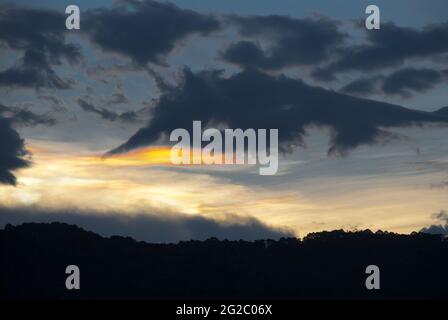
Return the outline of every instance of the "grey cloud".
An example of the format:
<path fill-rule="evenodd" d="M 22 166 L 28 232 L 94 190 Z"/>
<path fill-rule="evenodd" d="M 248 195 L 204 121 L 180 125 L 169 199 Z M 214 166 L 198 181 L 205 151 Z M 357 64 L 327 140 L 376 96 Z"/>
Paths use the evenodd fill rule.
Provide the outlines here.
<path fill-rule="evenodd" d="M 0 71 L 0 86 L 24 87 L 37 88 L 44 87 L 61 89 L 65 89 L 69 87 L 70 83 L 61 79 L 52 69 L 51 65 L 58 64 L 64 59 L 72 63 L 79 61 L 81 56 L 77 45 L 65 43 L 65 14 L 50 10 L 44 10 L 20 7 L 9 5 L 4 5 L 0 7 L 0 45 L 18 52 L 23 52 L 23 56 L 19 64 Z"/>
<path fill-rule="evenodd" d="M 43 101 L 47 101 L 51 106 L 52 110 L 56 112 L 66 112 L 67 110 L 64 105 L 64 101 L 61 99 L 57 97 L 49 95 L 39 95 L 38 98 L 39 99 Z"/>
<path fill-rule="evenodd" d="M 231 16 L 227 18 L 232 25 L 236 25 L 241 35 L 255 39 L 257 42 L 247 41 L 241 41 L 230 45 L 221 55 L 221 59 L 245 67 L 255 67 L 263 69 L 281 69 L 288 66 L 317 64 L 327 59 L 335 48 L 342 45 L 347 36 L 338 30 L 338 23 L 332 20 L 323 18 L 317 19 L 297 19 L 285 16 L 272 15 L 268 16 L 251 16 L 247 17 Z M 269 46 L 265 51 L 258 44 L 257 40 L 265 40 L 269 42 Z"/>
<path fill-rule="evenodd" d="M 115 52 L 132 58 L 134 62 L 144 65 L 150 62 L 157 64 L 164 64 L 163 57 L 173 49 L 178 41 L 194 33 L 207 34 L 219 28 L 219 22 L 212 16 L 197 13 L 191 10 L 182 9 L 171 3 L 165 3 L 148 0 L 142 1 L 126 0 L 120 2 L 120 6 L 109 9 L 104 8 L 89 10 L 84 14 L 83 31 L 89 35 L 92 41 L 105 50 Z"/>
<path fill-rule="evenodd" d="M 44 87 L 62 89 L 68 89 L 70 86 L 70 82 L 62 80 L 54 71 L 48 63 L 47 59 L 42 51 L 40 51 L 33 49 L 28 49 L 25 53 L 19 65 L 11 67 L 0 72 L 0 86 L 25 87 L 39 88 Z"/>
<path fill-rule="evenodd" d="M 448 78 L 448 73 L 445 71 L 441 71 L 425 68 L 406 68 L 397 71 L 386 77 L 382 85 L 383 92 L 387 94 L 400 95 L 404 97 L 410 97 L 415 92 L 425 92 L 444 81 Z"/>
<path fill-rule="evenodd" d="M 77 225 L 105 236 L 119 235 L 124 236 L 130 236 L 138 240 L 150 242 L 176 242 L 184 240 L 203 240 L 213 237 L 221 239 L 237 240 L 241 239 L 248 240 L 264 239 L 268 238 L 273 239 L 294 236 L 293 232 L 287 229 L 278 229 L 271 227 L 252 217 L 229 215 L 222 221 L 217 221 L 204 217 L 169 213 L 157 214 L 145 213 L 134 215 L 114 212 L 110 213 L 73 210 L 50 210 L 35 208 L 12 208 L 0 207 L 0 226 L 4 227 L 7 224 L 17 225 L 26 222 L 63 222 Z"/>
<path fill-rule="evenodd" d="M 430 185 L 430 188 L 433 189 L 443 189 L 448 188 L 448 181 L 444 181 L 439 183 L 434 183 Z"/>
<path fill-rule="evenodd" d="M 377 86 L 380 79 L 379 77 L 362 77 L 364 78 L 357 79 L 349 83 L 341 88 L 340 91 L 344 93 L 349 94 L 364 96 L 370 95 L 378 92 L 379 90 Z"/>
<path fill-rule="evenodd" d="M 70 87 L 70 85 L 55 74 L 53 70 L 49 69 L 28 68 L 20 66 L 21 67 L 13 67 L 3 71 L 0 71 L 0 86 L 7 87 L 39 88 L 43 87 L 61 89 L 66 89 Z"/>
<path fill-rule="evenodd" d="M 424 58 L 436 58 L 437 56 L 448 52 L 448 23 L 430 25 L 421 29 L 400 27 L 392 23 L 383 23 L 380 30 L 372 32 L 366 31 L 367 39 L 367 43 L 365 44 L 344 47 L 337 52 L 341 56 L 334 62 L 322 68 L 317 68 L 313 74 L 318 80 L 326 81 L 335 79 L 335 74 L 342 72 L 346 72 L 355 70 L 360 71 L 374 71 L 383 68 L 401 66 L 406 60 L 417 57 Z"/>
<path fill-rule="evenodd" d="M 113 94 L 111 98 L 108 102 L 108 104 L 115 105 L 113 104 L 117 104 L 128 103 L 129 101 L 125 94 L 121 92 L 117 92 Z"/>
<path fill-rule="evenodd" d="M 42 100 L 47 101 L 53 104 L 54 105 L 58 106 L 62 106 L 63 102 L 58 98 L 54 96 L 46 95 L 39 95 L 38 98 Z"/>
<path fill-rule="evenodd" d="M 128 73 L 139 71 L 141 68 L 137 65 L 131 62 L 126 64 L 115 64 L 111 66 L 107 66 L 99 65 L 92 67 L 88 67 L 86 71 L 88 76 L 92 78 L 95 78 L 102 81 L 105 79 L 109 79 L 117 76 L 118 75 L 122 75 Z"/>
<path fill-rule="evenodd" d="M 348 96 L 321 88 L 311 86 L 300 80 L 292 79 L 285 76 L 272 76 L 253 70 L 244 70 L 225 79 L 221 71 L 205 71 L 194 73 L 185 68 L 183 78 L 177 86 L 163 85 L 158 87 L 162 94 L 152 110 L 153 116 L 148 125 L 140 130 L 122 145 L 111 151 L 111 153 L 118 153 L 154 143 L 164 134 L 168 135 L 175 128 L 191 128 L 193 120 L 201 120 L 204 127 L 216 123 L 222 123 L 231 128 L 278 128 L 282 150 L 289 150 L 294 147 L 304 145 L 304 137 L 309 126 L 322 126 L 331 128 L 331 137 L 329 155 L 345 155 L 357 146 L 384 142 L 395 137 L 387 128 L 421 125 L 427 123 L 448 123 L 448 117 L 440 114 L 413 110 L 396 105 Z"/>
<path fill-rule="evenodd" d="M 6 119 L 0 116 L 0 184 L 5 184 L 16 185 L 16 178 L 12 171 L 29 166 L 29 161 L 25 158 L 28 154 L 25 148 L 24 141 L 12 127 L 9 119 Z"/>
<path fill-rule="evenodd" d="M 386 95 L 399 95 L 405 98 L 411 97 L 416 93 L 424 93 L 447 80 L 448 80 L 448 74 L 447 70 L 438 70 L 427 68 L 418 68 L 409 67 L 397 70 L 387 75 L 367 77 L 362 77 L 351 82 L 340 89 L 340 91 L 344 93 L 365 96 L 377 93 L 382 93 Z"/>
<path fill-rule="evenodd" d="M 19 7 L 8 5 L 4 5 L 0 7 L 0 43 L 1 43 L 12 49 L 27 51 L 32 49 L 43 53 L 50 62 L 56 64 L 61 63 L 61 57 L 73 62 L 80 58 L 80 54 L 78 46 L 65 43 L 65 22 L 66 16 L 61 12 L 49 10 Z"/>
<path fill-rule="evenodd" d="M 423 233 L 436 234 L 448 235 L 448 214 L 446 211 L 442 210 L 440 212 L 433 214 L 433 218 L 440 221 L 440 223 L 438 224 L 434 224 L 430 226 L 423 228 L 419 231 Z"/>
<path fill-rule="evenodd" d="M 23 108 L 17 107 L 10 107 L 0 104 L 0 116 L 8 119 L 12 124 L 19 125 L 29 126 L 42 125 L 51 126 L 55 124 L 56 120 L 51 117 L 50 113 L 41 114 L 37 114 L 29 110 Z"/>
<path fill-rule="evenodd" d="M 135 122 L 139 120 L 139 116 L 148 109 L 144 108 L 138 111 L 127 111 L 120 114 L 106 109 L 101 107 L 97 107 L 90 103 L 89 103 L 83 99 L 79 98 L 77 101 L 79 106 L 86 112 L 96 113 L 96 114 L 100 115 L 103 119 L 114 122 L 116 121 L 129 122 Z"/>

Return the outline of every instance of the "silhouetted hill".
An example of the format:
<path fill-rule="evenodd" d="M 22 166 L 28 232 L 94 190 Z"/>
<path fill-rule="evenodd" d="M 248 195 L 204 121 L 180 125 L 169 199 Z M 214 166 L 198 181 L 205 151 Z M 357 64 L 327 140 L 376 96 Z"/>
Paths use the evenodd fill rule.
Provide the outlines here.
<path fill-rule="evenodd" d="M 401 235 L 384 232 L 373 233 L 369 231 L 350 232 L 338 231 L 313 233 L 303 239 L 285 238 L 278 241 L 262 240 L 253 242 L 208 240 L 181 242 L 177 244 L 150 244 L 123 237 L 104 238 L 75 226 L 60 223 L 44 224 L 31 223 L 15 227 L 7 226 L 0 233 L 2 261 L 0 265 L 2 278 L 1 294 L 3 298 L 13 299 L 20 298 L 43 299 L 48 298 L 79 299 L 101 298 L 126 299 L 137 298 L 141 299 L 244 298 L 290 299 L 313 298 L 448 298 L 448 242 L 439 236 L 417 233 L 410 235 Z M 381 289 L 368 291 L 365 287 L 365 267 L 372 264 L 379 265 L 381 272 Z M 65 267 L 72 264 L 79 266 L 81 275 L 81 289 L 69 291 L 65 287 Z"/>

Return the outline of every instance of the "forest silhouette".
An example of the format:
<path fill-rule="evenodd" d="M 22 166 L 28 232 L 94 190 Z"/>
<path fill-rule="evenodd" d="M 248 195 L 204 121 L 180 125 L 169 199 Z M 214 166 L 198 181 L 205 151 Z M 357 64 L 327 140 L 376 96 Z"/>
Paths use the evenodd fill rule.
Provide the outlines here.
<path fill-rule="evenodd" d="M 1 256 L 1 298 L 6 299 L 407 299 L 431 299 L 448 298 L 448 240 L 442 236 L 419 233 L 404 235 L 379 231 L 374 233 L 369 230 L 348 232 L 340 230 L 328 232 L 311 233 L 302 239 L 294 238 L 283 238 L 279 240 L 237 241 L 219 240 L 215 238 L 204 241 L 188 241 L 175 244 L 153 244 L 137 241 L 128 237 L 114 236 L 106 238 L 72 225 L 61 223 L 27 223 L 19 226 L 7 225 L 0 233 Z M 74 264 L 80 268 L 80 290 L 67 290 L 65 286 L 65 267 Z M 368 265 L 377 265 L 380 269 L 381 289 L 368 291 L 365 286 L 366 275 L 365 270 Z"/>

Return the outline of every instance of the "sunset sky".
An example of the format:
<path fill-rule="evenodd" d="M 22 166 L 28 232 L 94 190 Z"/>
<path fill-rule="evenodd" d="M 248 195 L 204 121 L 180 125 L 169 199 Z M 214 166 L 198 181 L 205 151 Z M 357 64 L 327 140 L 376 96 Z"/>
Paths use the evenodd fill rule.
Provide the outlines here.
<path fill-rule="evenodd" d="M 34 221 L 60 221 L 78 224 L 87 229 L 108 235 L 117 233 L 155 242 L 206 238 L 212 236 L 249 239 L 295 235 L 303 236 L 311 232 L 336 229 L 370 229 L 409 233 L 440 222 L 433 215 L 448 208 L 448 94 L 448 5 L 447 1 L 374 1 L 381 8 L 381 30 L 365 30 L 365 7 L 373 1 L 272 1 L 187 0 L 166 2 L 129 0 L 119 1 L 0 1 L 0 224 Z M 281 152 L 278 173 L 272 176 L 259 176 L 257 165 L 213 165 L 177 166 L 170 163 L 169 132 L 176 128 L 191 129 L 192 120 L 200 120 L 209 127 L 244 128 L 278 128 Z M 81 30 L 65 29 L 65 6 L 75 4 L 81 8 Z"/>

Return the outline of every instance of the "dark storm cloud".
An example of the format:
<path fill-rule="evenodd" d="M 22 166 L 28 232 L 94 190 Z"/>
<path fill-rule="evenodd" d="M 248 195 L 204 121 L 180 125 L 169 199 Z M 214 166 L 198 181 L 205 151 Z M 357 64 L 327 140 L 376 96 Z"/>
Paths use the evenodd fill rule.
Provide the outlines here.
<path fill-rule="evenodd" d="M 144 108 L 138 111 L 127 111 L 120 114 L 106 109 L 101 107 L 97 107 L 80 98 L 77 101 L 79 106 L 86 112 L 96 113 L 96 114 L 100 115 L 103 119 L 114 122 L 116 121 L 129 122 L 134 122 L 138 121 L 140 114 L 147 110 Z"/>
<path fill-rule="evenodd" d="M 153 1 L 149 0 L 143 1 L 128 0 L 120 2 L 120 6 L 109 9 L 104 8 L 87 11 L 83 16 L 83 21 L 82 31 L 87 32 L 93 42 L 99 45 L 102 49 L 122 54 L 131 58 L 137 63 L 144 65 L 150 62 L 158 64 L 164 64 L 163 57 L 173 49 L 178 41 L 194 33 L 207 34 L 219 28 L 219 23 L 214 17 L 197 13 L 191 10 L 182 9 L 173 4 Z"/>
<path fill-rule="evenodd" d="M 337 53 L 342 55 L 334 62 L 322 68 L 316 69 L 314 76 L 320 80 L 333 80 L 336 73 L 356 70 L 359 71 L 372 71 L 388 67 L 401 66 L 407 59 L 414 58 L 433 58 L 437 56 L 448 52 L 448 23 L 431 25 L 420 29 L 400 27 L 392 23 L 382 23 L 380 30 L 370 31 L 366 31 L 367 39 L 367 44 L 348 46 L 342 49 Z"/>
<path fill-rule="evenodd" d="M 246 70 L 225 78 L 222 71 L 205 71 L 194 73 L 185 68 L 182 79 L 178 86 L 160 85 L 161 96 L 152 110 L 153 116 L 147 126 L 141 129 L 124 144 L 111 151 L 111 153 L 118 153 L 154 143 L 163 135 L 169 135 L 172 130 L 178 128 L 191 129 L 193 120 L 201 120 L 204 126 L 216 124 L 225 124 L 230 128 L 278 128 L 281 146 L 284 151 L 302 144 L 308 126 L 325 126 L 331 129 L 331 145 L 327 153 L 344 155 L 352 149 L 364 144 L 372 144 L 386 141 L 394 136 L 386 128 L 420 125 L 426 123 L 448 123 L 448 116 L 438 114 L 412 110 L 396 105 L 353 97 L 318 87 L 311 86 L 300 80 L 292 79 L 283 75 L 276 77 L 252 70 Z"/>
<path fill-rule="evenodd" d="M 381 89 L 387 94 L 400 95 L 404 97 L 408 97 L 412 96 L 413 92 L 419 92 L 419 93 L 427 91 L 448 78 L 448 72 L 435 70 L 426 68 L 406 68 L 397 71 L 385 78 Z"/>
<path fill-rule="evenodd" d="M 51 117 L 50 113 L 42 114 L 37 114 L 29 110 L 23 108 L 17 107 L 11 107 L 5 106 L 0 104 L 0 117 L 7 118 L 12 124 L 28 126 L 42 125 L 51 126 L 56 123 L 55 119 Z"/>
<path fill-rule="evenodd" d="M 424 228 L 419 231 L 423 233 L 436 234 L 448 235 L 448 214 L 446 211 L 442 210 L 440 212 L 433 214 L 433 218 L 438 220 L 441 222 L 438 224 L 434 224 L 430 226 Z"/>
<path fill-rule="evenodd" d="M 16 185 L 16 178 L 13 173 L 14 170 L 27 167 L 29 163 L 25 158 L 27 155 L 25 148 L 24 141 L 15 130 L 11 127 L 11 123 L 9 119 L 6 119 L 0 116 L 0 184 L 5 184 Z"/>
<path fill-rule="evenodd" d="M 61 64 L 63 58 L 72 63 L 80 60 L 80 54 L 78 46 L 65 43 L 65 14 L 55 11 L 30 8 L 25 8 L 8 5 L 4 5 L 0 7 L 0 45 L 8 49 L 24 53 L 20 64 L 8 68 L 4 70 L 0 71 L 0 86 L 27 87 L 37 88 L 44 87 L 64 89 L 69 87 L 69 83 L 57 76 L 51 66 Z"/>
<path fill-rule="evenodd" d="M 320 19 L 297 19 L 284 16 L 274 15 L 268 16 L 252 16 L 248 17 L 234 16 L 228 17 L 228 21 L 237 27 L 242 36 L 249 37 L 256 40 L 256 42 L 246 41 L 241 41 L 230 45 L 225 51 L 221 53 L 221 59 L 245 67 L 255 67 L 263 69 L 280 69 L 288 66 L 316 64 L 327 59 L 334 49 L 343 43 L 346 35 L 338 30 L 338 23 L 332 20 L 322 18 Z M 265 40 L 269 43 L 269 47 L 264 51 L 258 43 L 257 40 Z"/>
<path fill-rule="evenodd" d="M 184 240 L 203 240 L 213 237 L 221 239 L 237 240 L 273 239 L 294 236 L 293 231 L 273 228 L 252 217 L 246 217 L 234 215 L 229 215 L 222 221 L 217 221 L 203 217 L 170 213 L 156 214 L 143 214 L 131 215 L 116 213 L 109 214 L 97 212 L 90 212 L 74 210 L 48 210 L 36 208 L 10 208 L 0 207 L 0 227 L 4 227 L 7 223 L 15 225 L 27 222 L 63 222 L 77 225 L 105 236 L 119 235 L 132 237 L 138 240 L 150 242 L 176 242 Z"/>

